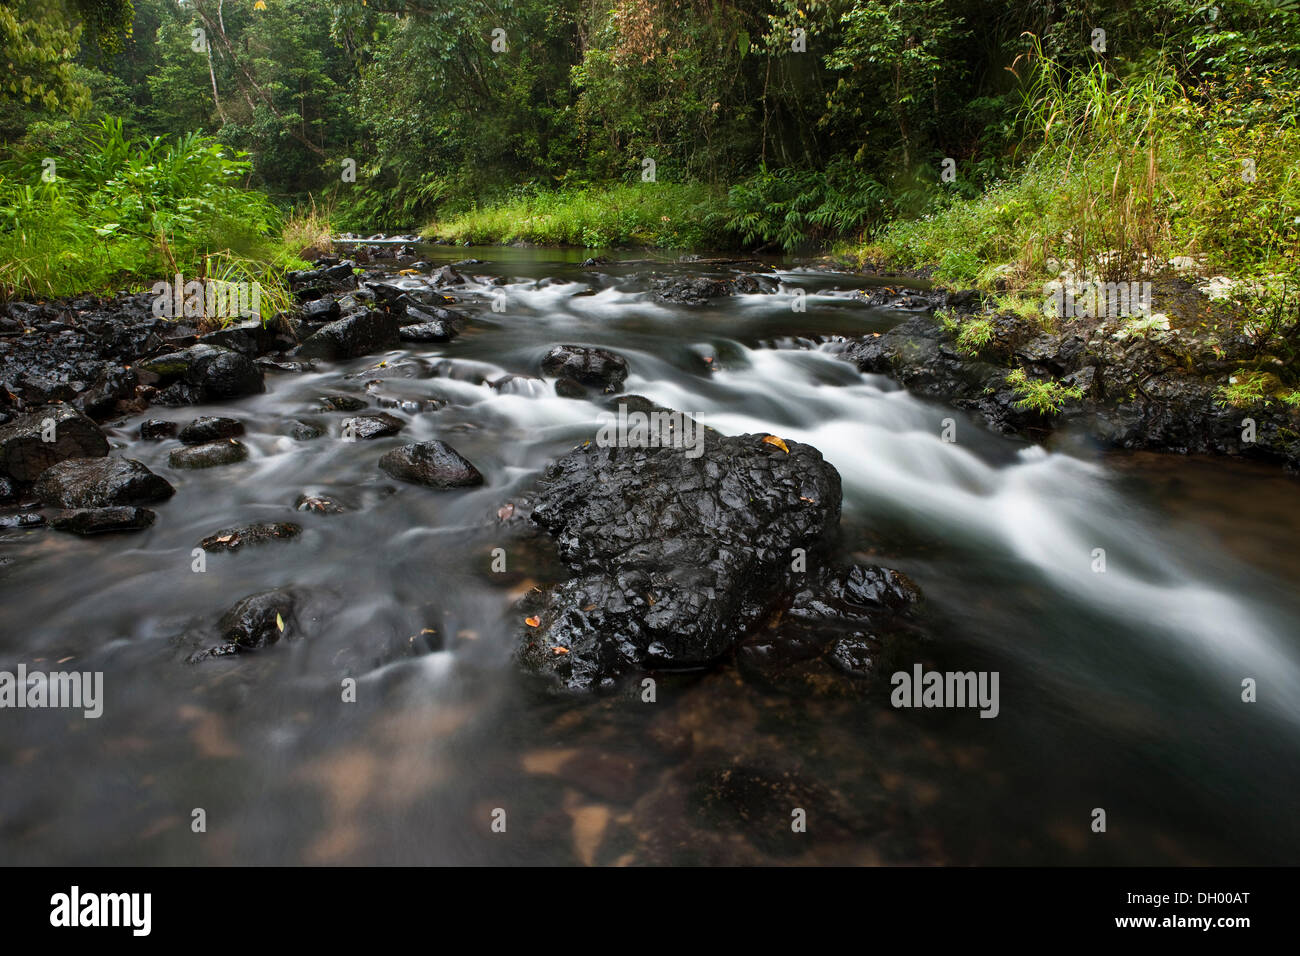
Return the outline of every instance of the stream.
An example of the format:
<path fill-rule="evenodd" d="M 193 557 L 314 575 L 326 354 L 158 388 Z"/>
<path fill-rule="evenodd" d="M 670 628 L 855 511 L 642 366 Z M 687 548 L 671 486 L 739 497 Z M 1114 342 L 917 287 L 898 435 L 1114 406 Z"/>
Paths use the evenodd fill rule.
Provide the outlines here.
<path fill-rule="evenodd" d="M 1046 448 L 998 437 L 958 410 L 915 398 L 884 377 L 864 375 L 812 337 L 883 332 L 905 317 L 852 299 L 860 279 L 773 259 L 782 290 L 685 307 L 651 301 L 646 274 L 700 274 L 689 262 L 581 264 L 589 251 L 426 246 L 420 253 L 437 263 L 480 257 L 462 272 L 502 279 L 457 297 L 471 323 L 459 338 L 266 377 L 266 393 L 223 405 L 159 408 L 105 425 L 115 454 L 138 459 L 177 487 L 147 532 L 85 539 L 41 529 L 0 531 L 0 666 L 103 671 L 104 716 L 88 720 L 68 710 L 9 710 L 0 715 L 0 860 L 16 864 L 744 864 L 763 863 L 1232 865 L 1292 863 L 1300 857 L 1300 559 L 1295 484 L 1274 467 L 1150 454 L 1104 453 L 1064 434 Z M 516 599 L 557 572 L 543 556 L 511 553 L 505 574 L 491 570 L 497 509 L 527 490 L 545 464 L 594 436 L 604 403 L 556 397 L 552 382 L 517 380 L 500 390 L 485 383 L 510 373 L 534 377 L 548 348 L 563 342 L 608 347 L 628 359 L 626 391 L 691 414 L 725 434 L 769 433 L 815 445 L 843 477 L 842 558 L 901 569 L 920 586 L 934 634 L 926 666 L 1000 673 L 1000 713 L 890 708 L 886 681 L 869 697 L 798 697 L 746 681 L 728 660 L 708 672 L 662 675 L 653 703 L 636 691 L 586 698 L 548 696 L 520 676 L 513 661 Z M 285 584 L 331 594 L 336 600 L 307 636 L 251 653 L 187 665 L 176 641 L 249 593 Z M 149 417 L 185 421 L 224 414 L 245 423 L 248 461 L 192 472 L 168 467 L 173 441 L 140 441 L 139 424 Z M 437 437 L 450 443 L 487 477 L 483 487 L 442 492 L 394 482 L 375 466 L 385 450 Z M 396 659 L 359 677 L 355 702 L 343 702 L 334 653 L 360 633 L 437 649 Z M 297 521 L 300 537 L 207 557 L 203 573 L 192 570 L 192 549 L 215 530 L 258 521 Z M 345 395 L 407 422 L 400 435 L 357 443 L 339 440 L 341 421 L 357 413 L 323 410 L 322 398 Z M 298 513 L 293 504 L 304 493 L 338 498 L 344 514 Z M 289 437 L 297 421 L 326 430 L 312 442 Z M 790 832 L 791 808 L 807 809 L 807 833 Z M 1242 679 L 1257 681 L 1257 703 L 1242 702 Z M 1093 808 L 1106 809 L 1106 832 L 1092 831 Z M 806 292 L 806 313 L 791 310 L 796 289 Z M 949 418 L 957 440 L 940 439 Z"/>

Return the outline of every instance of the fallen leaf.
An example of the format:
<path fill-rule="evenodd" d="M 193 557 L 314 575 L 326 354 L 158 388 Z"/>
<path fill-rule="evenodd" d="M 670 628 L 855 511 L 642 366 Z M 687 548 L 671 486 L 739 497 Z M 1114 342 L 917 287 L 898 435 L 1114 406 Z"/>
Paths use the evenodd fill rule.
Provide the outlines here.
<path fill-rule="evenodd" d="M 779 437 L 772 435 L 766 435 L 762 440 L 763 442 L 779 448 L 788 454 L 789 450 L 785 442 Z"/>
<path fill-rule="evenodd" d="M 217 537 L 216 540 L 219 543 L 227 543 L 234 539 L 235 535 L 225 535 Z"/>
<path fill-rule="evenodd" d="M 582 608 L 582 612 L 589 612 L 595 609 L 598 606 L 595 604 L 591 604 Z"/>
<path fill-rule="evenodd" d="M 800 496 L 800 500 L 809 503 L 816 503 L 815 499 L 803 496 Z"/>
<path fill-rule="evenodd" d="M 554 655 L 566 655 L 570 652 L 567 648 L 560 646 L 554 646 L 550 649 L 552 649 Z"/>
<path fill-rule="evenodd" d="M 507 503 L 507 504 L 498 509 L 497 515 L 499 520 L 505 520 L 513 516 L 515 508 L 514 503 Z"/>
<path fill-rule="evenodd" d="M 534 616 L 526 618 L 525 622 L 528 626 L 533 627 L 537 627 L 540 625 L 540 621 L 538 617 Z"/>
<path fill-rule="evenodd" d="M 276 618 L 276 623 L 279 631 L 282 632 L 285 630 L 285 624 L 281 615 L 278 612 Z"/>

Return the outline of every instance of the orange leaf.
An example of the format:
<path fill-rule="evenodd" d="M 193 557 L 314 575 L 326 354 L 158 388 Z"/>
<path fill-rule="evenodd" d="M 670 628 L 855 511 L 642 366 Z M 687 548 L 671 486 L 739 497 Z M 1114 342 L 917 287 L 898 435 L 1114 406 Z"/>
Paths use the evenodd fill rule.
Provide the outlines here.
<path fill-rule="evenodd" d="M 525 622 L 528 626 L 533 627 L 538 627 L 540 623 L 539 617 L 533 616 L 526 618 Z"/>
<path fill-rule="evenodd" d="M 766 435 L 762 440 L 763 442 L 779 448 L 788 454 L 789 450 L 785 442 L 779 437 L 772 435 Z"/>
<path fill-rule="evenodd" d="M 553 654 L 558 655 L 566 655 L 570 652 L 567 648 L 560 646 L 553 646 L 552 648 Z"/>

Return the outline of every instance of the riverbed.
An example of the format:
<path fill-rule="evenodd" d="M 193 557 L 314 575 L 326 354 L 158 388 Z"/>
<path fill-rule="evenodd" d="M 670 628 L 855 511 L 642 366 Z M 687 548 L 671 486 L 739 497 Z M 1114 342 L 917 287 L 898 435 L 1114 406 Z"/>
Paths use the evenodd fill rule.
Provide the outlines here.
<path fill-rule="evenodd" d="M 665 305 L 648 296 L 648 274 L 735 274 L 672 260 L 582 265 L 589 251 L 428 246 L 429 260 L 485 259 L 461 270 L 485 281 L 456 295 L 469 327 L 450 344 L 416 346 L 267 377 L 265 394 L 220 405 L 159 408 L 106 425 L 115 454 L 138 459 L 177 487 L 146 532 L 83 539 L 43 529 L 0 531 L 0 665 L 103 671 L 104 716 L 89 720 L 66 710 L 0 711 L 0 858 L 9 863 L 284 864 L 674 863 L 1083 864 L 1181 865 L 1294 863 L 1300 850 L 1294 819 L 1300 767 L 1300 520 L 1294 482 L 1269 465 L 1105 452 L 1063 435 L 1047 449 L 991 434 L 975 420 L 842 361 L 833 337 L 885 332 L 904 316 L 852 298 L 863 279 L 772 259 L 781 291 L 716 299 L 704 307 Z M 1000 674 L 1000 713 L 891 708 L 887 682 L 863 697 L 803 698 L 749 682 L 726 660 L 707 672 L 663 675 L 652 703 L 637 691 L 585 698 L 548 695 L 520 676 L 512 658 L 518 597 L 555 570 L 542 556 L 521 552 L 493 571 L 494 519 L 554 459 L 595 435 L 605 402 L 557 397 L 550 382 L 525 379 L 494 389 L 502 375 L 537 376 L 543 354 L 559 342 L 609 347 L 630 363 L 626 388 L 729 434 L 764 433 L 813 444 L 843 477 L 841 557 L 903 570 L 922 590 L 933 632 L 929 666 Z M 246 593 L 286 585 L 332 595 L 331 613 L 264 651 L 188 665 L 184 643 Z M 200 471 L 172 470 L 169 443 L 140 440 L 141 421 L 226 414 L 245 423 L 249 460 Z M 375 463 L 390 448 L 436 437 L 450 443 L 486 476 L 484 486 L 447 492 L 394 483 Z M 297 521 L 299 537 L 192 562 L 197 542 L 221 528 L 261 521 Z M 400 436 L 345 442 L 326 396 L 349 396 L 406 422 Z M 359 675 L 354 702 L 342 693 L 336 652 L 358 637 L 415 648 Z M 344 514 L 295 511 L 301 494 L 337 498 Z M 324 430 L 314 442 L 290 437 L 297 422 Z M 791 830 L 792 810 L 806 810 L 806 832 Z M 1242 701 L 1244 679 L 1256 681 L 1257 701 Z"/>

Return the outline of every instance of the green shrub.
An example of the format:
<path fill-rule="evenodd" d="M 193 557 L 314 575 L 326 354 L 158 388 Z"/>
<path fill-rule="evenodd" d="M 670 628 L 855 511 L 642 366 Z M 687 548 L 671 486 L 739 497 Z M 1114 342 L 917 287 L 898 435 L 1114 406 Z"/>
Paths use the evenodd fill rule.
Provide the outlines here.
<path fill-rule="evenodd" d="M 1014 369 L 1007 377 L 1005 381 L 1021 398 L 1015 403 L 1017 407 L 1030 409 L 1045 416 L 1058 414 L 1067 401 L 1083 398 L 1083 389 L 1078 386 L 1066 386 L 1057 381 L 1049 380 L 1030 380 L 1023 369 Z"/>
<path fill-rule="evenodd" d="M 119 285 L 141 286 L 178 272 L 200 278 L 211 253 L 228 253 L 247 262 L 283 257 L 273 238 L 281 222 L 278 212 L 263 194 L 240 187 L 251 165 L 210 138 L 191 134 L 175 140 L 126 138 L 120 120 L 105 120 L 84 137 L 70 153 L 55 157 L 54 179 L 44 179 L 46 157 L 30 151 L 0 163 L 0 297 L 69 295 L 80 292 L 109 290 Z"/>

